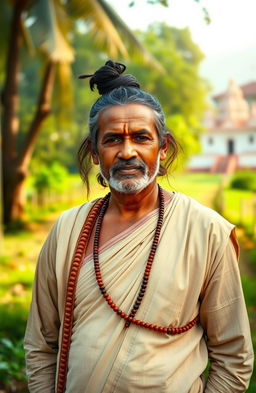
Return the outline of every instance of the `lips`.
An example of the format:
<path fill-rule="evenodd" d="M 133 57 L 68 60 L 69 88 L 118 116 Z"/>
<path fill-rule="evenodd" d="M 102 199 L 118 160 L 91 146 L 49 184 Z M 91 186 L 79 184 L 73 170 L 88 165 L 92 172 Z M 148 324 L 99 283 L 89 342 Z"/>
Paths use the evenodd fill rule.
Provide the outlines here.
<path fill-rule="evenodd" d="M 121 160 L 123 161 L 118 161 L 118 162 L 114 164 L 110 171 L 110 172 L 113 176 L 117 173 L 125 173 L 127 174 L 132 173 L 139 170 L 140 171 L 144 174 L 146 172 L 146 168 L 145 164 L 136 160 Z"/>
<path fill-rule="evenodd" d="M 143 167 L 141 166 L 123 166 L 121 167 L 120 167 L 116 170 L 121 171 L 130 171 L 139 170 L 143 170 Z"/>
<path fill-rule="evenodd" d="M 113 168 L 112 174 L 114 175 L 112 176 L 118 175 L 116 174 L 123 175 L 129 175 L 133 176 L 136 172 L 140 171 L 143 175 L 144 173 L 144 167 L 142 166 L 128 165 L 124 165 L 126 166 L 118 166 L 117 168 Z"/>

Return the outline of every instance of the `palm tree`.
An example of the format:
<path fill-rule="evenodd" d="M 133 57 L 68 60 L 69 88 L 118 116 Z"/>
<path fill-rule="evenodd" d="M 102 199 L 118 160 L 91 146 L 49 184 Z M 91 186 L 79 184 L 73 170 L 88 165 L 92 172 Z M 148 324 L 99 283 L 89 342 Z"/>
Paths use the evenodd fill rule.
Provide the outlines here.
<path fill-rule="evenodd" d="M 56 73 L 60 75 L 58 79 L 67 85 L 71 75 L 70 68 L 74 55 L 69 38 L 77 20 L 85 21 L 92 34 L 92 38 L 97 46 L 104 48 L 108 55 L 114 59 L 120 55 L 127 57 L 130 49 L 140 54 L 143 59 L 159 68 L 159 65 L 142 46 L 131 31 L 105 0 L 12 0 L 12 19 L 10 23 L 10 29 L 6 60 L 5 81 L 2 96 L 2 162 L 3 184 L 3 215 L 4 223 L 8 225 L 12 222 L 21 219 L 24 207 L 24 182 L 28 173 L 28 167 L 35 144 L 43 123 L 50 114 L 52 106 L 52 95 Z M 21 48 L 25 45 L 30 50 L 42 55 L 44 70 L 40 83 L 40 88 L 35 112 L 30 125 L 21 144 L 17 143 L 20 130 L 19 119 L 19 88 Z M 10 2 L 6 0 L 5 8 Z M 128 45 L 124 45 L 123 38 Z"/>

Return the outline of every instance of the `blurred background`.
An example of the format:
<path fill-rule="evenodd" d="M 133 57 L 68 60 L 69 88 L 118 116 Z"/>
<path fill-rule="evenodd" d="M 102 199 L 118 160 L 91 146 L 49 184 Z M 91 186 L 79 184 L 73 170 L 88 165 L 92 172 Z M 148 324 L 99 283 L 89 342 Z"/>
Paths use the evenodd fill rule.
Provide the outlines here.
<path fill-rule="evenodd" d="M 168 0 L 2 0 L 0 6 L 1 33 L 0 38 L 0 83 L 1 87 L 0 232 L 0 392 L 27 392 L 22 344 L 31 295 L 31 291 L 37 256 L 48 232 L 61 211 L 89 200 L 78 174 L 76 155 L 80 144 L 88 131 L 87 122 L 89 109 L 98 96 L 97 91 L 90 92 L 88 80 L 78 80 L 79 74 L 91 74 L 110 58 L 127 64 L 127 72 L 135 75 L 143 88 L 159 98 L 165 112 L 167 125 L 182 146 L 182 151 L 169 177 L 158 179 L 164 188 L 185 193 L 217 211 L 237 226 L 237 233 L 241 249 L 240 268 L 254 344 L 256 343 L 256 81 L 256 5 L 254 0 Z M 90 200 L 107 192 L 96 181 L 97 168 L 93 168 L 90 178 L 91 189 Z M 256 392 L 256 377 L 254 373 L 248 392 Z"/>

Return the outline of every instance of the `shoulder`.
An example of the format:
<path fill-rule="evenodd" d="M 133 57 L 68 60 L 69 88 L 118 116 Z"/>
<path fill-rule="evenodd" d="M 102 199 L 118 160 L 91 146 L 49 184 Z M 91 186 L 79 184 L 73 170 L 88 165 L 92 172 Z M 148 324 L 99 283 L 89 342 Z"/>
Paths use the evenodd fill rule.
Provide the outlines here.
<path fill-rule="evenodd" d="M 71 208 L 62 212 L 58 219 L 56 223 L 56 226 L 57 236 L 59 236 L 60 232 L 64 230 L 65 232 L 74 230 L 72 228 L 79 227 L 77 228 L 82 227 L 83 224 L 88 214 L 92 207 L 98 199 L 94 199 L 96 200 L 93 200 Z"/>
<path fill-rule="evenodd" d="M 201 250 L 204 249 L 207 254 L 209 254 L 211 260 L 215 259 L 219 260 L 224 253 L 229 242 L 231 240 L 237 256 L 237 258 L 239 253 L 238 250 L 239 249 L 234 230 L 235 226 L 215 211 L 201 204 L 189 196 L 179 193 L 178 192 L 175 196 L 176 205 L 173 213 L 176 214 L 176 227 L 182 229 L 182 234 L 185 244 L 193 245 L 193 247 L 197 247 Z"/>
<path fill-rule="evenodd" d="M 230 237 L 232 241 L 232 231 L 234 234 L 234 225 L 227 220 L 215 211 L 201 204 L 192 198 L 181 193 L 176 193 L 173 202 L 173 207 L 170 212 L 169 217 L 169 221 L 167 225 L 170 229 L 174 227 L 176 228 L 176 236 L 187 245 L 192 245 L 200 249 L 205 248 L 206 252 L 223 253 L 229 241 Z M 237 250 L 237 245 L 235 241 L 235 247 Z"/>

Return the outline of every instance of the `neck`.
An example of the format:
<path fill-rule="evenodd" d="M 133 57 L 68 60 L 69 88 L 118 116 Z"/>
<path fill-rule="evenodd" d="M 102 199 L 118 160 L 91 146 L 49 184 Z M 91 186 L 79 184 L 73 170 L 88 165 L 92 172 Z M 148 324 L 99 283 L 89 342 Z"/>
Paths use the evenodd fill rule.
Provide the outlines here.
<path fill-rule="evenodd" d="M 155 180 L 140 192 L 135 194 L 120 193 L 113 189 L 111 189 L 111 196 L 109 206 L 109 212 L 113 214 L 119 215 L 120 219 L 137 219 L 148 213 L 153 210 L 159 206 L 158 197 L 158 186 Z"/>

